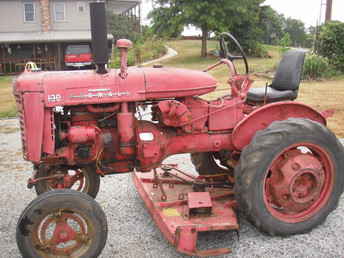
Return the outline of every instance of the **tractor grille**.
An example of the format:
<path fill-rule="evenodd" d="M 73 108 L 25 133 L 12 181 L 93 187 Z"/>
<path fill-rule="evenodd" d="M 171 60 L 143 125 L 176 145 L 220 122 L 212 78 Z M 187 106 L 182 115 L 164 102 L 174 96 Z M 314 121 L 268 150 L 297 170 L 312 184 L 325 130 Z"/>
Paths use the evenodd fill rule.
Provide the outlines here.
<path fill-rule="evenodd" d="M 23 100 L 23 96 L 21 93 L 17 92 L 15 92 L 15 96 L 17 108 L 17 111 L 19 119 L 21 132 L 22 146 L 22 150 L 24 159 L 27 159 L 27 154 L 26 137 L 25 130 L 24 113 Z"/>

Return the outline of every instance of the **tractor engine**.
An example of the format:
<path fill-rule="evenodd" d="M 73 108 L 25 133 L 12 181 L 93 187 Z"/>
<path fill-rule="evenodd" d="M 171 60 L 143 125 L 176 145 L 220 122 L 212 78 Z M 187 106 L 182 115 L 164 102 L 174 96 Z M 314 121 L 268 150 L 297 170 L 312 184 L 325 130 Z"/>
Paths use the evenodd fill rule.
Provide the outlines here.
<path fill-rule="evenodd" d="M 195 134 L 207 132 L 207 126 L 208 102 L 195 98 L 186 98 L 178 100 L 167 100 L 157 101 L 150 104 L 151 111 L 151 119 L 145 120 L 141 119 L 144 115 L 138 106 L 143 106 L 135 103 L 98 104 L 67 107 L 57 107 L 52 110 L 54 123 L 55 155 L 46 155 L 44 161 L 50 163 L 56 163 L 60 161 L 69 165 L 76 165 L 95 164 L 98 172 L 102 174 L 134 171 L 134 167 L 144 171 L 149 169 L 174 151 L 167 147 L 171 145 L 171 139 L 177 136 L 184 136 L 191 133 Z M 202 118 L 192 122 L 194 117 Z"/>
<path fill-rule="evenodd" d="M 89 105 L 77 107 L 63 108 L 54 112 L 56 141 L 55 139 L 56 153 L 53 157 L 48 157 L 46 161 L 52 160 L 56 163 L 56 157 L 61 158 L 69 164 L 95 164 L 99 173 L 120 172 L 125 172 L 132 171 L 134 167 L 134 159 L 132 157 L 135 153 L 135 137 L 134 126 L 135 122 L 134 113 L 130 112 L 127 104 L 111 104 L 99 105 Z M 128 125 L 132 125 L 132 131 L 130 128 L 122 129 Z"/>

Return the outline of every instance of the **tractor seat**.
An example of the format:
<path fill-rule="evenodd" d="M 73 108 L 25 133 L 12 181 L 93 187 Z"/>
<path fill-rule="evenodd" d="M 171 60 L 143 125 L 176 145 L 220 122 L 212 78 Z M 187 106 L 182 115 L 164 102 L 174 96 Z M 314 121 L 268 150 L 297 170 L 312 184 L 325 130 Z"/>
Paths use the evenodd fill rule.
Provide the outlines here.
<path fill-rule="evenodd" d="M 267 87 L 267 91 L 265 87 L 257 88 L 251 88 L 247 95 L 247 101 L 251 103 L 257 103 L 264 102 L 265 96 L 265 91 L 266 91 L 266 102 L 268 103 L 287 100 L 293 100 L 297 98 L 302 72 L 305 56 L 305 52 L 298 50 L 288 50 L 284 55 L 279 65 L 274 78 L 272 84 Z"/>

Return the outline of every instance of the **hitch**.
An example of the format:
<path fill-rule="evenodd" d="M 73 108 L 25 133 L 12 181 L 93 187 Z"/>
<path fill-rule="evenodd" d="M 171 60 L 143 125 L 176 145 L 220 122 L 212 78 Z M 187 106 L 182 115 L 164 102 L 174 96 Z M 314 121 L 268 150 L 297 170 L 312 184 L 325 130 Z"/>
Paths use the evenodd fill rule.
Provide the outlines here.
<path fill-rule="evenodd" d="M 74 175 L 64 174 L 57 174 L 49 176 L 34 178 L 30 178 L 28 179 L 27 188 L 30 189 L 34 186 L 39 182 L 47 180 L 50 180 L 52 184 L 55 184 L 57 189 L 71 188 L 75 183 L 76 181 L 80 180 L 81 182 L 80 187 L 79 185 L 80 190 L 82 188 L 83 180 L 83 176 L 82 172 L 79 172 Z"/>
<path fill-rule="evenodd" d="M 39 182 L 44 180 L 59 179 L 63 178 L 65 176 L 62 174 L 57 174 L 55 175 L 50 176 L 35 178 L 30 178 L 28 179 L 27 188 L 30 189 Z"/>

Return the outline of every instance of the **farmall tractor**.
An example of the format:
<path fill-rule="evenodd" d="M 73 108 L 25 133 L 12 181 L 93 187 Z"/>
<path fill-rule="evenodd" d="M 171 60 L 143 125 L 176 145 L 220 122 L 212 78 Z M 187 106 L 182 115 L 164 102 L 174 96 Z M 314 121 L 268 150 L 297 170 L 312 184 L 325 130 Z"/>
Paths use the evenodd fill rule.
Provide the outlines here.
<path fill-rule="evenodd" d="M 131 44 L 128 40 L 116 41 L 121 55 L 121 69 L 107 69 L 105 65 L 108 58 L 104 2 L 91 3 L 91 17 L 94 58 L 97 70 L 52 72 L 44 72 L 27 69 L 15 82 L 14 89 L 20 120 L 24 158 L 34 164 L 34 174 L 28 183 L 28 187 L 34 187 L 40 196 L 29 204 L 20 217 L 17 228 L 17 243 L 20 251 L 24 257 L 97 257 L 105 246 L 107 235 L 107 222 L 104 213 L 95 200 L 99 187 L 100 177 L 131 172 L 134 184 L 157 225 L 170 243 L 183 253 L 200 256 L 218 255 L 230 252 L 228 248 L 209 250 L 198 250 L 196 246 L 198 233 L 205 231 L 238 230 L 239 226 L 235 211 L 238 210 L 261 231 L 271 235 L 286 236 L 308 232 L 323 222 L 331 211 L 335 209 L 343 189 L 343 148 L 337 138 L 326 126 L 326 118 L 330 112 L 321 113 L 308 106 L 293 101 L 297 96 L 304 56 L 303 52 L 292 50 L 284 55 L 272 84 L 264 88 L 250 88 L 252 81 L 249 77 L 247 59 L 238 41 L 229 32 L 220 36 L 221 61 L 204 71 L 196 71 L 161 67 L 145 68 L 127 68 L 127 51 Z M 199 97 L 216 89 L 217 81 L 206 72 L 220 65 L 226 65 L 229 70 L 229 93 L 211 102 Z M 176 164 L 163 164 L 164 159 L 172 154 L 189 153 L 199 176 L 179 170 Z M 246 68 L 246 74 L 238 74 L 233 61 L 242 58 Z M 228 42 L 236 45 L 241 56 L 232 56 L 228 50 Z M 151 116 L 147 118 L 141 115 L 143 106 L 151 110 Z"/>

